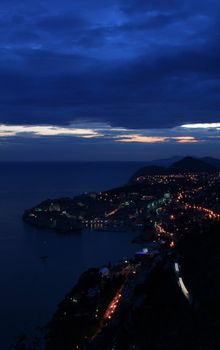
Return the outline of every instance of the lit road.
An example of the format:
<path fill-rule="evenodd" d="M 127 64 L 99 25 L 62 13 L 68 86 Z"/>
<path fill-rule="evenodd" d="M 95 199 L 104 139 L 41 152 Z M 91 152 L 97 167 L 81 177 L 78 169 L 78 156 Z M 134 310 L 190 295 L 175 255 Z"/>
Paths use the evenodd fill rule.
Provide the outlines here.
<path fill-rule="evenodd" d="M 183 294 L 188 301 L 190 304 L 191 302 L 191 298 L 190 294 L 185 285 L 181 276 L 180 267 L 178 263 L 176 261 L 174 264 L 174 269 L 176 274 L 178 286 L 179 286 Z"/>
<path fill-rule="evenodd" d="M 119 291 L 116 294 L 114 298 L 109 305 L 104 315 L 103 319 L 106 320 L 111 319 L 118 305 L 119 301 L 121 297 L 122 286 Z"/>
<path fill-rule="evenodd" d="M 220 218 L 220 214 L 213 211 L 213 210 L 199 206 L 193 205 L 191 205 L 187 203 L 185 203 L 185 209 L 193 209 L 201 212 L 208 216 L 211 219 L 215 219 L 219 220 Z"/>

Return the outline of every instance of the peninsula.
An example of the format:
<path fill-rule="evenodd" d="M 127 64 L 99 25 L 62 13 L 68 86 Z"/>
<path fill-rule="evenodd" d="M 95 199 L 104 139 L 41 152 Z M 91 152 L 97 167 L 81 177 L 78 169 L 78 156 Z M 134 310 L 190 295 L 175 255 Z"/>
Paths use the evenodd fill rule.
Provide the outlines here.
<path fill-rule="evenodd" d="M 56 229 L 66 232 L 74 231 L 77 227 L 104 230 L 118 230 L 134 228 L 140 233 L 139 240 L 147 242 L 145 248 L 140 249 L 133 257 L 124 259 L 113 265 L 110 263 L 105 266 L 91 268 L 82 274 L 78 282 L 61 303 L 47 327 L 46 338 L 46 350 L 71 350 L 76 349 L 87 350 L 104 349 L 127 350 L 162 349 L 180 350 L 189 349 L 217 350 L 220 346 L 219 329 L 220 291 L 219 286 L 220 262 L 219 258 L 220 200 L 220 171 L 218 167 L 199 159 L 187 157 L 167 167 L 144 167 L 135 174 L 125 186 L 100 193 L 84 194 L 73 199 L 67 198 L 46 201 L 24 213 L 24 220 L 29 223 L 38 227 Z M 66 225 L 59 226 L 63 219 Z"/>
<path fill-rule="evenodd" d="M 192 176 L 196 182 L 203 181 L 205 175 L 209 176 L 218 172 L 218 168 L 215 161 L 212 166 L 210 159 L 203 160 L 190 157 L 187 157 L 167 167 L 155 166 L 151 165 L 143 168 L 133 175 L 129 182 L 124 186 L 105 191 L 98 193 L 85 193 L 79 196 L 72 198 L 66 198 L 48 199 L 31 209 L 26 210 L 23 215 L 23 220 L 27 223 L 36 227 L 41 228 L 55 230 L 60 233 L 80 232 L 83 229 L 89 229 L 115 231 L 122 231 L 130 229 L 150 232 L 152 228 L 152 220 L 150 220 L 150 212 L 152 208 L 159 207 L 161 203 L 168 203 L 172 197 L 178 192 L 179 188 L 190 188 Z"/>

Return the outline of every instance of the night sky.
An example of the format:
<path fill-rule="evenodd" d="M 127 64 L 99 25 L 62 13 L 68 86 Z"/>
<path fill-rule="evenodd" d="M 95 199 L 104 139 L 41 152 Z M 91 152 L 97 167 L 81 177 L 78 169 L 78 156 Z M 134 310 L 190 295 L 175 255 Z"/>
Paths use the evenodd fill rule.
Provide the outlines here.
<path fill-rule="evenodd" d="M 78 1 L 70 0 L 0 0 L 0 160 L 148 160 L 179 155 L 211 156 L 220 157 L 220 0 L 82 0 Z"/>

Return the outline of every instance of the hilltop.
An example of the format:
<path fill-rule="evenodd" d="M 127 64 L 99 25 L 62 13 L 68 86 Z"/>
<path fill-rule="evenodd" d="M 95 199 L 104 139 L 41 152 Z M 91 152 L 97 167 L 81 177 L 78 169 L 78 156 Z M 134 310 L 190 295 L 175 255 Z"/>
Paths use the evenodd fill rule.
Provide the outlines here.
<path fill-rule="evenodd" d="M 149 175 L 168 175 L 182 173 L 214 173 L 220 171 L 220 160 L 209 157 L 205 157 L 200 159 L 198 158 L 188 156 L 178 160 L 174 162 L 167 166 L 158 166 L 159 163 L 148 165 L 139 169 L 132 177 L 131 179 L 132 183 L 138 177 Z"/>

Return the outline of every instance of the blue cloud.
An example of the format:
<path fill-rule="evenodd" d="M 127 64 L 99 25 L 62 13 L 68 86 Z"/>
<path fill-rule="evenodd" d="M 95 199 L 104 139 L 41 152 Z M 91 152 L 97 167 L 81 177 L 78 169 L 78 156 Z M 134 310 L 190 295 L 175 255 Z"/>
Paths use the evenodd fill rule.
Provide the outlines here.
<path fill-rule="evenodd" d="M 220 55 L 218 33 L 219 29 L 219 14 L 220 5 L 218 1 L 173 1 L 111 0 L 106 3 L 100 0 L 73 2 L 23 0 L 19 1 L 1 1 L 0 21 L 0 76 L 0 121 L 7 124 L 46 124 L 67 125 L 75 120 L 84 119 L 130 129 L 163 128 L 171 128 L 185 123 L 214 122 L 219 121 L 220 103 L 218 94 L 220 81 L 219 57 Z"/>

